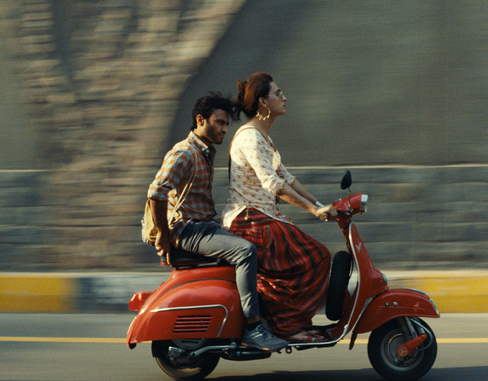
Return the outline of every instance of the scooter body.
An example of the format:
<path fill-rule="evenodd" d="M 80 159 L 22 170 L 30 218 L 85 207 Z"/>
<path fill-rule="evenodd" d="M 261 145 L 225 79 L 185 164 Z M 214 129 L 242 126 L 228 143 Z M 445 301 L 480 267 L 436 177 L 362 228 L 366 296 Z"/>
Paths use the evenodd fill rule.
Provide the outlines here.
<path fill-rule="evenodd" d="M 358 278 L 356 288 L 351 296 L 346 296 L 347 304 L 342 318 L 332 330 L 337 337 L 342 329 L 341 338 L 354 328 L 353 338 L 351 342 L 351 349 L 357 334 L 370 332 L 391 320 L 401 317 L 417 317 L 436 318 L 441 317 L 433 301 L 423 292 L 410 289 L 388 289 L 386 277 L 374 267 L 363 241 L 360 236 L 356 226 L 351 220 L 352 216 L 361 213 L 365 213 L 368 196 L 363 194 L 357 194 L 334 203 L 334 207 L 340 212 L 338 222 L 346 239 L 349 251 L 352 255 Z"/>
<path fill-rule="evenodd" d="M 169 375 L 178 380 L 203 378 L 213 370 L 220 358 L 231 360 L 249 360 L 267 358 L 272 353 L 246 347 L 240 345 L 245 322 L 236 285 L 234 267 L 228 264 L 217 263 L 208 258 L 189 253 L 175 251 L 172 255 L 173 270 L 169 279 L 154 291 L 135 293 L 129 304 L 129 309 L 139 312 L 131 324 L 127 336 L 127 344 L 132 350 L 138 342 L 152 341 L 152 353 L 160 367 Z M 337 322 L 323 328 L 330 337 L 328 341 L 317 343 L 290 343 L 286 349 L 287 354 L 294 348 L 299 350 L 312 348 L 333 346 L 351 332 L 351 350 L 358 334 L 372 332 L 368 346 L 368 354 L 373 367 L 384 377 L 391 380 L 414 380 L 423 376 L 433 365 L 437 351 L 435 336 L 422 317 L 439 318 L 439 313 L 432 300 L 424 292 L 408 289 L 389 289 L 384 275 L 374 267 L 364 244 L 352 219 L 353 215 L 365 213 L 368 196 L 362 194 L 350 195 L 333 204 L 338 213 L 337 221 L 345 237 L 348 250 L 340 253 L 345 262 L 335 258 L 331 273 L 327 303 L 331 300 L 336 304 L 326 307 L 335 310 L 333 319 Z M 356 269 L 357 282 L 351 293 L 348 289 L 351 267 Z M 350 187 L 350 174 L 348 170 L 341 185 L 344 190 Z"/>
<path fill-rule="evenodd" d="M 234 267 L 229 265 L 219 266 L 215 266 L 180 269 L 173 270 L 169 279 L 153 292 L 138 293 L 134 295 L 129 305 L 130 310 L 139 310 L 139 314 L 132 323 L 127 336 L 129 346 L 134 346 L 137 342 L 182 339 L 232 338 L 237 339 L 242 336 L 245 321 L 236 284 Z"/>

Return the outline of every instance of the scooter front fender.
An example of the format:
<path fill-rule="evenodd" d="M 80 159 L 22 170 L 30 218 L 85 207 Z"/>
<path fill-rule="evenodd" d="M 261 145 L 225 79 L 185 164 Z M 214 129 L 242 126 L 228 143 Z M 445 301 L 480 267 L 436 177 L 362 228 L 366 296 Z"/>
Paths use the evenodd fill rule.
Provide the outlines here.
<path fill-rule="evenodd" d="M 381 294 L 372 300 L 362 315 L 354 331 L 357 334 L 369 332 L 379 327 L 388 321 L 400 317 L 408 316 L 411 317 L 422 317 L 439 318 L 440 314 L 431 298 L 426 294 L 420 291 L 411 289 L 392 289 Z"/>

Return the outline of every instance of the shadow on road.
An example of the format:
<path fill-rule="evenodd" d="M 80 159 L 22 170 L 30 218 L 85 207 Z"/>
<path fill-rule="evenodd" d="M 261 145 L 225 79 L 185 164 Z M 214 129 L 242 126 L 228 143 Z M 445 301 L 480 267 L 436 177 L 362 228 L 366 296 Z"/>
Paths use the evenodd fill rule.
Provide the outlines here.
<path fill-rule="evenodd" d="M 301 381 L 303 380 L 312 381 L 376 381 L 385 380 L 371 368 L 372 369 L 320 371 L 301 371 L 291 372 L 287 371 L 228 377 L 209 377 L 207 378 L 216 381 Z M 486 367 L 473 367 L 433 369 L 422 378 L 421 381 L 438 381 L 456 380 L 485 381 L 488 373 L 488 366 Z"/>
<path fill-rule="evenodd" d="M 268 373 L 264 373 L 252 375 L 247 375 L 231 377 L 223 377 L 209 378 L 216 381 L 301 381 L 305 380 L 310 381 L 326 381 L 330 380 L 337 381 L 374 381 L 385 380 L 372 369 L 357 369 L 359 370 L 309 371 L 299 371 L 293 372 L 287 371 Z"/>

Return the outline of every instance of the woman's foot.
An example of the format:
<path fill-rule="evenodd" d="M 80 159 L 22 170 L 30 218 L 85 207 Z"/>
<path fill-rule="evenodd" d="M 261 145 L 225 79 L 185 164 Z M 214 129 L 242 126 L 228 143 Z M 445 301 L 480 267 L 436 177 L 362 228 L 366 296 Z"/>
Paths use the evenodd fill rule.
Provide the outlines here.
<path fill-rule="evenodd" d="M 303 329 L 312 334 L 316 334 L 321 335 L 329 339 L 330 340 L 334 340 L 335 338 L 334 337 L 327 326 L 317 326 L 312 325 L 308 326 L 302 326 L 302 330 Z"/>
<path fill-rule="evenodd" d="M 320 332 L 314 331 L 311 332 L 309 331 L 302 330 L 294 334 L 284 337 L 284 339 L 288 341 L 290 343 L 314 343 L 323 342 L 327 341 L 326 337 L 319 333 Z"/>

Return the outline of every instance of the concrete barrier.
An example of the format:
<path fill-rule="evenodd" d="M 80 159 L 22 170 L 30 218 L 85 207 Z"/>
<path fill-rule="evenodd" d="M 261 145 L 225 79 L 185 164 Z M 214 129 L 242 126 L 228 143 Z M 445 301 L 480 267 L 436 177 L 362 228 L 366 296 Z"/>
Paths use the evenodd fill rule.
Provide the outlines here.
<path fill-rule="evenodd" d="M 121 312 L 128 311 L 128 301 L 135 292 L 155 289 L 170 276 L 168 272 L 154 273 L 88 273 L 68 274 L 54 273 L 48 274 L 0 273 L 0 312 L 33 312 L 56 313 L 105 312 Z M 488 271 L 383 271 L 389 280 L 389 288 L 412 288 L 426 292 L 434 301 L 441 313 L 488 313 Z"/>
<path fill-rule="evenodd" d="M 80 292 L 78 279 L 70 277 L 61 276 L 53 274 L 40 275 L 26 274 L 2 274 L 0 277 L 0 311 L 5 312 L 50 312 L 55 313 L 75 311 L 77 301 L 80 296 Z"/>
<path fill-rule="evenodd" d="M 438 274 L 428 277 L 417 278 L 414 283 L 418 289 L 426 292 L 435 302 L 440 312 L 463 313 L 467 312 L 472 313 L 484 313 L 488 312 L 488 274 L 484 273 L 460 274 Z"/>

